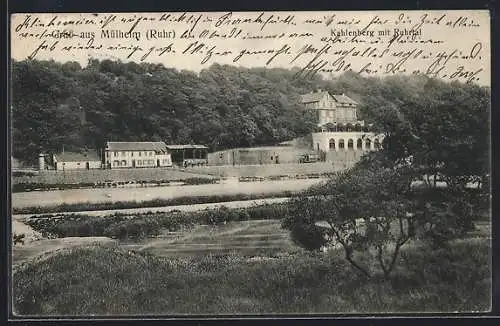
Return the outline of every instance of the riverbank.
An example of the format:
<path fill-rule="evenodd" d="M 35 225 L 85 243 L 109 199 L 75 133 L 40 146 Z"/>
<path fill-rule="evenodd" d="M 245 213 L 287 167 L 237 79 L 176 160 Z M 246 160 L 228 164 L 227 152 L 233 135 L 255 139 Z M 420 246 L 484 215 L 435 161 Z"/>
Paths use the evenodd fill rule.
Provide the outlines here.
<path fill-rule="evenodd" d="M 236 200 L 223 202 L 207 203 L 162 206 L 152 207 L 145 207 L 122 209 L 92 210 L 88 211 L 63 211 L 55 213 L 39 213 L 38 214 L 57 216 L 74 215 L 82 215 L 100 217 L 112 216 L 117 214 L 132 215 L 136 215 L 150 213 L 188 212 L 193 212 L 203 210 L 209 210 L 223 207 L 231 209 L 236 209 L 247 208 L 265 205 L 281 204 L 286 202 L 292 197 L 276 197 L 274 198 L 268 198 L 245 200 Z M 25 214 L 13 214 L 12 216 L 13 220 L 23 220 L 31 217 L 37 214 L 37 213 L 29 213 Z"/>
<path fill-rule="evenodd" d="M 167 201 L 149 205 L 150 207 L 185 204 L 215 202 L 215 199 L 210 201 L 188 201 L 187 197 L 219 197 L 218 201 L 244 200 L 274 197 L 288 197 L 290 193 L 301 192 L 314 185 L 320 184 L 327 180 L 320 178 L 314 179 L 304 179 L 275 181 L 241 182 L 237 180 L 227 180 L 221 183 L 213 184 L 177 186 L 167 186 L 136 188 L 79 189 L 55 191 L 44 191 L 16 193 L 12 193 L 12 206 L 14 214 L 49 212 L 43 207 L 53 207 L 60 206 L 59 211 L 68 211 L 64 206 L 81 205 L 78 209 L 70 209 L 70 211 L 130 208 L 139 208 L 144 202 Z M 132 206 L 112 206 L 118 202 L 124 203 L 135 202 Z M 105 205 L 105 208 L 87 208 L 93 205 Z M 185 197 L 183 200 L 177 199 Z"/>

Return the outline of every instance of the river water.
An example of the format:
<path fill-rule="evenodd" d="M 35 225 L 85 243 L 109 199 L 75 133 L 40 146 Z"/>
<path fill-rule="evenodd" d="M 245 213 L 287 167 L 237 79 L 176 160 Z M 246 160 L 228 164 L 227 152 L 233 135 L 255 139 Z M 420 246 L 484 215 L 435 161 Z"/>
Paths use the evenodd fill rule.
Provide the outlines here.
<path fill-rule="evenodd" d="M 19 208 L 33 206 L 48 206 L 66 203 L 66 204 L 88 202 L 94 203 L 124 201 L 145 201 L 155 199 L 170 199 L 178 197 L 193 196 L 227 195 L 238 194 L 268 194 L 287 191 L 302 191 L 327 179 L 302 179 L 269 181 L 247 182 L 239 182 L 237 180 L 227 180 L 220 184 L 161 186 L 157 187 L 135 188 L 110 188 L 80 189 L 22 192 L 12 194 L 12 208 Z"/>

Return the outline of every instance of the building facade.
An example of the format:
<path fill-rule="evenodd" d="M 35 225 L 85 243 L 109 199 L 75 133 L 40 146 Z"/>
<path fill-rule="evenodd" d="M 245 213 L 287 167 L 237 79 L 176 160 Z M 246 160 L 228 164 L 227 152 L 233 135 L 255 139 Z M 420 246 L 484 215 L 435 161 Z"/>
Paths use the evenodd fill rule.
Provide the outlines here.
<path fill-rule="evenodd" d="M 377 150 L 381 148 L 384 135 L 370 132 L 344 132 L 340 131 L 334 132 L 327 132 L 312 133 L 312 142 L 315 150 L 327 152 L 334 151 L 338 152 L 341 151 L 364 151 Z"/>
<path fill-rule="evenodd" d="M 377 134 L 370 131 L 372 125 L 367 125 L 364 121 L 358 120 L 357 111 L 358 103 L 348 97 L 344 94 L 340 95 L 331 95 L 327 92 L 321 91 L 312 92 L 301 96 L 301 100 L 305 110 L 311 110 L 317 112 L 318 122 L 321 131 L 310 134 L 313 149 L 319 152 L 324 152 L 327 160 L 339 160 L 343 157 L 353 157 L 348 160 L 355 160 L 361 156 L 356 154 L 348 155 L 333 154 L 344 151 L 363 152 L 380 149 L 384 138 L 384 134 Z"/>
<path fill-rule="evenodd" d="M 64 153 L 53 154 L 52 162 L 54 167 L 56 171 L 75 170 L 79 170 L 102 169 L 102 161 L 96 153 L 90 152 L 81 153 L 69 152 L 62 152 Z M 39 168 L 43 169 L 42 167 Z"/>
<path fill-rule="evenodd" d="M 172 162 L 171 155 L 168 150 L 167 145 L 163 142 L 107 142 L 104 151 L 104 155 L 105 167 L 109 169 L 122 168 L 136 168 L 167 167 L 172 166 Z"/>
<path fill-rule="evenodd" d="M 357 121 L 357 111 L 358 103 L 343 94 L 341 95 L 332 95 L 328 92 L 319 90 L 307 94 L 301 95 L 301 102 L 305 109 L 311 111 L 315 112 L 318 120 L 318 126 L 321 127 L 330 124 L 340 127 L 348 127 L 349 124 L 364 126 L 364 121 Z"/>

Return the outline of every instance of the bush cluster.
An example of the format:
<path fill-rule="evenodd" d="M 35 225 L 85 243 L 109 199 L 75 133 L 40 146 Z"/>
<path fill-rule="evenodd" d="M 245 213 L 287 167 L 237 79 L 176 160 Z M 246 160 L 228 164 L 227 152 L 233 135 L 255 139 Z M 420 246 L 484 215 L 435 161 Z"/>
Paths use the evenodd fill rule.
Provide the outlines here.
<path fill-rule="evenodd" d="M 195 212 L 151 212 L 135 215 L 116 214 L 111 216 L 101 216 L 97 217 L 85 215 L 70 214 L 58 215 L 46 215 L 32 216 L 25 223 L 43 235 L 50 238 L 103 236 L 123 240 L 127 239 L 138 240 L 159 235 L 162 229 L 173 232 L 185 229 L 190 229 L 198 224 L 211 225 L 220 225 L 229 222 L 250 220 L 279 219 L 287 214 L 287 207 L 283 204 L 272 204 L 242 209 L 230 209 L 226 207 Z"/>

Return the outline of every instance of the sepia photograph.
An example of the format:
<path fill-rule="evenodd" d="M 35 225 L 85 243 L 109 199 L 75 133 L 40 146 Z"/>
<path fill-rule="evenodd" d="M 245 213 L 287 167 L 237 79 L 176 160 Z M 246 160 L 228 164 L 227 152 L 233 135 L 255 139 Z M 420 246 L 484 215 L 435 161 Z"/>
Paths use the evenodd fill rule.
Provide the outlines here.
<path fill-rule="evenodd" d="M 10 169 L 11 205 L 10 314 L 16 318 L 112 316 L 223 316 L 353 314 L 484 313 L 492 310 L 491 157 L 491 67 L 490 12 L 486 10 L 405 10 L 397 11 L 313 11 L 51 13 L 17 13 L 10 16 Z"/>

